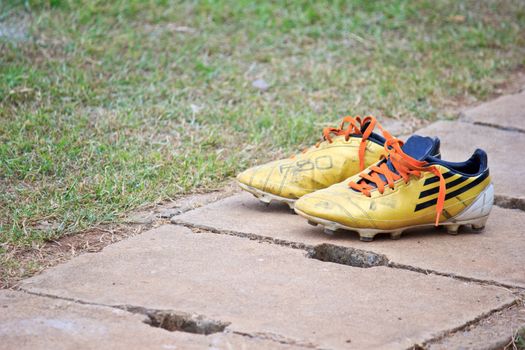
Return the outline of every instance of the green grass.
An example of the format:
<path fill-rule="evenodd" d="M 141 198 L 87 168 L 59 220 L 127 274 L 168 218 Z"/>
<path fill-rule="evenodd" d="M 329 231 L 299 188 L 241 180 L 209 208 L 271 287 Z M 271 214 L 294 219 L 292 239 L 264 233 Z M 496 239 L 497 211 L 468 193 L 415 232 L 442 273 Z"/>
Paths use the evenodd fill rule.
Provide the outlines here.
<path fill-rule="evenodd" d="M 486 98 L 525 61 L 525 3 L 519 0 L 489 1 L 426 0 L 344 1 L 313 2 L 296 0 L 287 2 L 217 1 L 55 1 L 0 2 L 0 80 L 0 251 L 32 246 L 104 222 L 117 222 L 125 211 L 191 191 L 216 187 L 246 166 L 286 154 L 316 141 L 323 125 L 344 115 L 373 113 L 381 117 L 434 119 L 451 116 L 443 113 L 460 102 Z M 2 35 L 1 27 L 24 23 L 27 33 L 18 37 Z M 252 87 L 251 82 L 260 77 L 272 86 L 263 93 Z"/>
<path fill-rule="evenodd" d="M 517 330 L 514 335 L 512 341 L 503 349 L 506 350 L 515 350 L 525 350 L 525 327 L 522 328 Z"/>

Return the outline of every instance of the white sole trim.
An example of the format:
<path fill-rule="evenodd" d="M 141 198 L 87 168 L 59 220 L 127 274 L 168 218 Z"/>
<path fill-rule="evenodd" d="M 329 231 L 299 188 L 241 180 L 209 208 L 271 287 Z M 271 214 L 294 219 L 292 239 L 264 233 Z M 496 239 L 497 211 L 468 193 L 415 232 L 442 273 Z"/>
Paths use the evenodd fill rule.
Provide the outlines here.
<path fill-rule="evenodd" d="M 293 211 L 296 200 L 283 197 L 272 194 L 247 185 L 240 182 L 238 182 L 239 186 L 244 190 L 254 195 L 258 199 L 265 204 L 268 205 L 273 201 L 277 201 L 279 202 L 286 203 Z"/>

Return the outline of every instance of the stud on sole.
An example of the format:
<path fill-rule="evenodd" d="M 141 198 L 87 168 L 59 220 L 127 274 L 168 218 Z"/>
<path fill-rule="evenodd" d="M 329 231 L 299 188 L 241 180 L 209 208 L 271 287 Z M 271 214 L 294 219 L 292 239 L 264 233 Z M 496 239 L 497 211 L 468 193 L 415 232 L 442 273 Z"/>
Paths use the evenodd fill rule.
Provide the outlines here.
<path fill-rule="evenodd" d="M 452 235 L 457 235 L 459 230 L 460 225 L 458 224 L 455 224 L 451 225 L 446 225 L 447 234 L 448 233 Z"/>
<path fill-rule="evenodd" d="M 485 227 L 486 222 L 488 218 L 488 216 L 486 216 L 481 218 L 460 222 L 446 225 L 446 228 L 448 233 L 453 235 L 457 235 L 460 229 L 465 226 L 470 226 L 472 231 L 477 233 L 483 231 Z"/>
<path fill-rule="evenodd" d="M 486 223 L 488 219 L 488 216 L 487 216 L 474 221 L 476 222 L 471 222 L 471 225 L 472 231 L 476 232 L 480 232 L 484 230 L 485 228 Z"/>
<path fill-rule="evenodd" d="M 472 224 L 472 231 L 477 232 L 481 232 L 485 229 L 485 225 L 483 224 Z"/>
<path fill-rule="evenodd" d="M 335 235 L 337 231 L 337 228 L 331 228 L 325 227 L 324 229 L 324 233 L 331 236 Z"/>
<path fill-rule="evenodd" d="M 390 238 L 394 240 L 397 240 L 401 238 L 402 232 L 403 231 L 398 231 L 400 232 L 391 232 L 390 234 Z"/>
<path fill-rule="evenodd" d="M 262 195 L 257 198 L 262 202 L 266 204 L 270 204 L 271 202 L 271 198 Z"/>

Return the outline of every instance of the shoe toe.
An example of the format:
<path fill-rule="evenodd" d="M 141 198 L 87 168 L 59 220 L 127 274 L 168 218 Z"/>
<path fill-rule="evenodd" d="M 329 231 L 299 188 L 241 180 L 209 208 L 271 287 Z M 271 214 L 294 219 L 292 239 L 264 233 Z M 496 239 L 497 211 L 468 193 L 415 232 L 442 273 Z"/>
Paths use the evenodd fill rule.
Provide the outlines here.
<path fill-rule="evenodd" d="M 325 220 L 336 221 L 340 218 L 345 215 L 344 210 L 340 205 L 326 196 L 322 192 L 324 191 L 318 191 L 311 194 L 302 197 L 296 202 L 295 207 L 299 214 L 303 213 L 307 215 L 307 216 L 319 218 Z"/>
<path fill-rule="evenodd" d="M 251 179 L 255 171 L 255 167 L 252 167 L 238 174 L 237 177 L 236 176 L 238 182 L 246 185 L 251 186 Z"/>
<path fill-rule="evenodd" d="M 274 184 L 278 182 L 278 172 L 274 171 L 275 169 L 275 165 L 273 162 L 267 164 L 250 168 L 241 173 L 237 176 L 237 180 L 241 183 L 265 192 L 275 193 Z"/>

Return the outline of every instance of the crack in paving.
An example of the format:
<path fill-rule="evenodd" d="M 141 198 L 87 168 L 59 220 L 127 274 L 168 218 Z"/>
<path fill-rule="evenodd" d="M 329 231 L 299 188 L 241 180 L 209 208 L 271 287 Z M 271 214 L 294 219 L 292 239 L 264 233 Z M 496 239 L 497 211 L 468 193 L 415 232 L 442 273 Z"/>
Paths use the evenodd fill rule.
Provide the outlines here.
<path fill-rule="evenodd" d="M 171 310 L 160 310 L 134 306 L 124 305 L 126 306 L 117 306 L 117 307 L 129 312 L 146 315 L 148 317 L 143 322 L 153 327 L 164 329 L 171 332 L 178 331 L 190 333 L 207 335 L 224 331 L 226 327 L 232 323 L 210 319 L 202 315 L 193 314 Z"/>
<path fill-rule="evenodd" d="M 314 246 L 306 244 L 300 242 L 296 242 L 272 237 L 230 230 L 221 230 L 214 228 L 210 226 L 202 225 L 196 225 L 188 223 L 182 221 L 174 220 L 171 224 L 185 227 L 190 229 L 193 233 L 199 233 L 201 229 L 204 232 L 208 232 L 216 234 L 233 236 L 243 238 L 245 238 L 263 243 L 269 243 L 287 247 L 294 249 L 305 250 L 312 249 Z"/>
<path fill-rule="evenodd" d="M 306 257 L 326 262 L 330 262 L 360 268 L 368 268 L 380 266 L 384 266 L 389 267 L 389 259 L 384 255 L 368 251 L 349 247 L 345 247 L 329 244 L 310 245 L 302 243 L 266 236 L 229 230 L 220 230 L 204 225 L 197 225 L 176 221 L 171 224 L 187 227 L 195 233 L 206 232 L 217 234 L 233 236 L 257 241 L 261 243 L 268 243 L 295 249 L 304 250 L 307 252 Z"/>
<path fill-rule="evenodd" d="M 320 244 L 308 249 L 307 257 L 325 262 L 331 262 L 339 264 L 362 268 L 369 268 L 379 266 L 388 266 L 389 262 L 388 258 L 385 255 L 359 249 L 334 245 L 323 243 L 325 244 Z"/>
<path fill-rule="evenodd" d="M 500 207 L 507 209 L 518 209 L 524 211 L 525 211 L 525 199 L 521 198 L 505 196 L 506 195 L 495 195 L 494 200 L 494 204 Z"/>
<path fill-rule="evenodd" d="M 86 301 L 81 299 L 59 296 L 52 294 L 32 291 L 21 288 L 15 289 L 27 294 L 58 300 L 66 301 L 82 305 L 102 307 L 117 309 L 135 314 L 140 314 L 148 317 L 142 322 L 156 328 L 161 328 L 171 332 L 176 331 L 198 334 L 207 335 L 224 331 L 232 323 L 210 319 L 202 315 L 194 314 L 172 310 L 163 310 L 146 308 L 141 306 L 125 305 L 113 305 Z"/>
<path fill-rule="evenodd" d="M 389 260 L 388 267 L 397 269 L 401 269 L 423 274 L 427 275 L 431 275 L 431 274 L 450 278 L 460 280 L 465 282 L 474 283 L 485 286 L 492 286 L 504 288 L 512 292 L 525 290 L 525 288 L 518 286 L 511 285 L 491 280 L 485 280 L 459 275 L 452 273 L 442 272 L 435 270 L 422 268 L 405 264 L 401 264 L 390 261 Z"/>
<path fill-rule="evenodd" d="M 27 294 L 50 299 L 66 301 L 81 305 L 101 307 L 116 309 L 135 314 L 143 315 L 147 317 L 143 323 L 152 327 L 159 328 L 172 332 L 177 331 L 198 334 L 205 336 L 216 333 L 233 334 L 254 339 L 266 340 L 286 345 L 291 345 L 318 350 L 326 350 L 311 342 L 298 340 L 278 334 L 266 332 L 257 332 L 251 333 L 226 329 L 232 322 L 214 320 L 201 315 L 171 310 L 167 310 L 151 309 L 140 306 L 126 305 L 114 305 L 92 302 L 69 297 L 64 297 L 46 293 L 30 291 L 20 287 L 13 289 Z"/>
<path fill-rule="evenodd" d="M 422 346 L 428 349 L 441 349 L 454 347 L 461 348 L 468 347 L 473 349 L 483 344 L 483 348 L 487 349 L 487 342 L 490 342 L 490 349 L 508 349 L 507 345 L 511 344 L 512 338 L 516 336 L 517 332 L 525 326 L 525 319 L 519 316 L 525 310 L 522 301 L 518 301 L 516 304 L 502 310 L 495 312 L 476 323 L 467 326 L 459 330 L 445 334 L 442 338 L 426 341 Z M 490 334 L 485 335 L 487 327 Z"/>
<path fill-rule="evenodd" d="M 312 245 L 265 236 L 260 235 L 229 230 L 220 230 L 204 225 L 198 225 L 180 221 L 173 221 L 172 224 L 189 228 L 193 233 L 207 232 L 244 238 L 264 243 L 268 243 L 296 249 L 304 250 L 307 252 L 306 257 L 325 262 L 330 262 L 360 268 L 368 268 L 384 266 L 390 268 L 406 270 L 417 273 L 428 275 L 432 274 L 478 284 L 483 285 L 493 286 L 520 291 L 525 290 L 524 288 L 491 280 L 485 280 L 434 270 L 421 268 L 416 266 L 401 264 L 391 261 L 386 255 L 380 254 L 370 251 L 324 243 L 317 245 Z"/>
<path fill-rule="evenodd" d="M 480 323 L 494 314 L 502 311 L 520 304 L 520 299 L 518 295 L 516 299 L 497 308 L 488 311 L 469 321 L 468 321 L 461 325 L 448 330 L 442 332 L 436 336 L 423 342 L 419 344 L 415 344 L 411 347 L 407 348 L 413 350 L 422 350 L 427 348 L 430 344 L 438 342 L 448 337 L 452 334 L 458 332 L 466 330 L 468 327 L 476 325 Z"/>
<path fill-rule="evenodd" d="M 472 124 L 477 125 L 494 128 L 500 130 L 512 132 L 525 133 L 525 130 L 519 128 L 507 126 L 504 126 L 487 122 L 474 121 L 474 122 L 467 120 L 462 120 Z"/>

